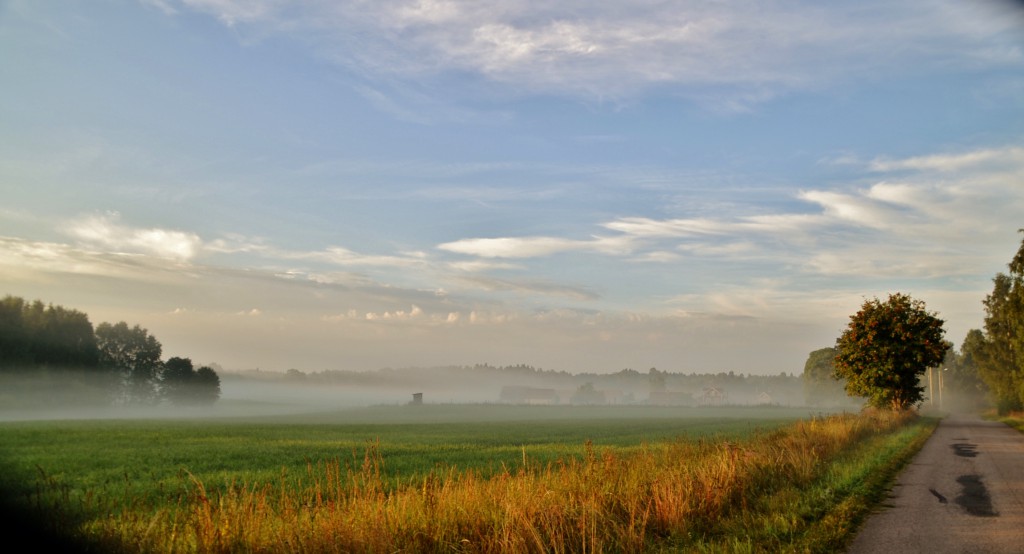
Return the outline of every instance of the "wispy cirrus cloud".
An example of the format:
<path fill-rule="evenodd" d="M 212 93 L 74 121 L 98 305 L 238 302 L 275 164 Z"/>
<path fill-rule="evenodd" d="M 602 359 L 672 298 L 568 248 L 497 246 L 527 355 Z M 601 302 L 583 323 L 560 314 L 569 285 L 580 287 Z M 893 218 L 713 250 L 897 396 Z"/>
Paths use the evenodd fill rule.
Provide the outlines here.
<path fill-rule="evenodd" d="M 373 267 L 406 268 L 424 265 L 427 255 L 422 252 L 409 252 L 396 255 L 370 255 L 356 252 L 343 247 L 333 246 L 318 251 L 288 251 L 275 249 L 267 251 L 268 256 L 286 260 L 307 260 L 327 263 L 338 266 L 357 267 Z"/>
<path fill-rule="evenodd" d="M 488 258 L 526 258 L 541 257 L 576 251 L 592 251 L 618 254 L 629 253 L 632 249 L 630 237 L 597 237 L 587 240 L 581 240 L 553 237 L 530 237 L 469 238 L 437 245 L 438 249 L 460 254 L 464 254 Z"/>
<path fill-rule="evenodd" d="M 10 281 L 52 279 L 54 275 L 71 275 L 94 276 L 123 280 L 144 281 L 155 283 L 166 283 L 180 281 L 183 276 L 180 270 L 182 263 L 179 259 L 145 254 L 128 254 L 116 252 L 105 252 L 61 242 L 43 241 L 12 237 L 0 237 L 0 275 Z"/>
<path fill-rule="evenodd" d="M 630 236 L 639 237 L 683 237 L 720 234 L 728 230 L 729 226 L 722 222 L 709 219 L 679 219 L 661 220 L 639 217 L 624 217 L 601 225 L 605 228 L 623 233 Z"/>
<path fill-rule="evenodd" d="M 583 287 L 576 287 L 536 280 L 514 279 L 502 279 L 476 275 L 478 276 L 462 276 L 458 280 L 484 290 L 494 292 L 514 292 L 557 296 L 586 301 L 599 299 L 599 295 Z"/>
<path fill-rule="evenodd" d="M 1010 146 L 1005 148 L 983 149 L 960 153 L 937 154 L 900 159 L 877 158 L 871 161 L 868 166 L 872 171 L 881 172 L 889 172 L 905 170 L 918 171 L 934 171 L 946 173 L 969 169 L 988 168 L 1004 168 L 1009 165 L 1024 165 L 1024 147 Z"/>
<path fill-rule="evenodd" d="M 314 0 L 298 4 L 276 0 L 181 0 L 177 5 L 165 0 L 159 4 L 166 13 L 178 6 L 211 15 L 237 30 L 252 29 L 256 35 L 273 31 L 313 43 L 325 57 L 371 75 L 411 80 L 446 73 L 467 73 L 529 93 L 538 92 L 579 95 L 591 98 L 617 98 L 655 86 L 681 87 L 691 98 L 720 105 L 724 109 L 742 110 L 784 92 L 883 74 L 899 68 L 1022 64 L 1024 55 L 1014 37 L 1020 21 L 1019 13 L 998 11 L 998 4 L 985 2 L 966 3 L 938 0 L 923 2 L 885 2 L 851 5 L 738 0 L 680 5 L 648 0 L 624 4 L 575 1 L 544 4 L 525 0 L 469 2 L 450 0 L 409 0 L 368 3 Z"/>
<path fill-rule="evenodd" d="M 231 234 L 212 240 L 205 240 L 196 233 L 173 229 L 136 227 L 122 223 L 120 213 L 108 213 L 101 215 L 91 215 L 72 219 L 62 226 L 63 233 L 79 242 L 81 246 L 111 253 L 147 255 L 182 262 L 189 262 L 202 255 L 255 254 L 267 260 L 288 261 L 307 261 L 339 267 L 368 267 L 399 268 L 423 265 L 427 257 L 426 253 L 413 251 L 394 254 L 365 254 L 340 246 L 328 246 L 320 250 L 288 250 L 277 247 L 260 238 L 254 238 Z"/>
<path fill-rule="evenodd" d="M 229 234 L 217 239 L 205 240 L 195 232 L 153 227 L 135 227 L 122 221 L 118 213 L 74 217 L 57 225 L 57 231 L 68 237 L 68 241 L 44 241 L 15 237 L 0 237 L 0 276 L 17 281 L 37 281 L 71 277 L 111 279 L 144 287 L 148 286 L 192 283 L 206 279 L 234 280 L 239 278 L 265 283 L 272 281 L 303 286 L 334 287 L 347 290 L 362 290 L 371 295 L 390 286 L 399 291 L 418 282 L 422 288 L 430 288 L 429 279 L 392 279 L 394 270 L 445 268 L 427 259 L 423 252 L 401 252 L 393 254 L 366 254 L 335 246 L 310 251 L 282 249 L 263 239 Z M 397 275 L 417 275 L 417 272 L 401 271 Z"/>
<path fill-rule="evenodd" d="M 801 211 L 756 214 L 724 213 L 717 217 L 683 218 L 621 217 L 598 225 L 604 229 L 618 234 L 582 240 L 551 236 L 472 238 L 438 245 L 440 250 L 483 258 L 538 258 L 578 252 L 619 257 L 640 262 L 681 263 L 685 260 L 768 260 L 808 274 L 927 278 L 970 274 L 980 261 L 979 244 L 1006 235 L 1020 225 L 1019 214 L 1024 213 L 1024 157 L 1020 148 L 1008 147 L 864 163 L 865 175 L 894 177 L 867 185 L 807 189 L 793 193 L 793 200 L 806 208 Z"/>

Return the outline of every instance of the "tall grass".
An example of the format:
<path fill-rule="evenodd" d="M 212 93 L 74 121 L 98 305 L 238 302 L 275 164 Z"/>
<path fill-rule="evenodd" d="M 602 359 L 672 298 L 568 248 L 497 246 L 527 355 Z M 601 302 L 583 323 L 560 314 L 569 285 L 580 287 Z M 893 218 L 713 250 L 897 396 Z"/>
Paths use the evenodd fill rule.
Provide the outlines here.
<path fill-rule="evenodd" d="M 309 463 L 300 479 L 283 475 L 277 482 L 258 484 L 234 483 L 211 492 L 199 479 L 171 505 L 105 511 L 81 526 L 78 532 L 108 551 L 187 552 L 634 552 L 665 549 L 758 550 L 757 546 L 735 533 L 737 524 L 771 527 L 781 504 L 796 506 L 783 535 L 804 532 L 829 514 L 808 512 L 800 491 L 837 495 L 844 479 L 855 484 L 858 477 L 837 474 L 833 462 L 856 451 L 858 446 L 895 434 L 914 416 L 891 414 L 818 417 L 732 443 L 704 438 L 652 444 L 622 456 L 587 445 L 585 456 L 543 464 L 531 460 L 524 451 L 520 462 L 493 475 L 451 469 L 400 482 L 388 478 L 379 443 L 367 443 L 361 459 Z M 778 548 L 789 539 L 776 539 Z M 843 501 L 835 497 L 827 506 Z"/>

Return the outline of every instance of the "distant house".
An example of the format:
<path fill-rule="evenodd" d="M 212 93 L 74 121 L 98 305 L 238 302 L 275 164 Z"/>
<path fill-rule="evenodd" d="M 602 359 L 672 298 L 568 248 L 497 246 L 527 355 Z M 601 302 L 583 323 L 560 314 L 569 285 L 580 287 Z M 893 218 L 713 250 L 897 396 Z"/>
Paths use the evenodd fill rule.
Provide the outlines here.
<path fill-rule="evenodd" d="M 723 404 L 727 398 L 726 393 L 720 388 L 713 386 L 707 386 L 702 389 L 702 392 L 700 398 L 702 404 L 709 405 Z"/>
<path fill-rule="evenodd" d="M 422 405 L 423 403 L 423 393 L 413 393 L 412 395 L 413 399 L 411 403 L 413 405 Z"/>
<path fill-rule="evenodd" d="M 775 404 L 772 397 L 769 393 L 765 392 L 760 392 L 757 397 L 757 403 L 761 405 L 770 405 Z"/>
<path fill-rule="evenodd" d="M 500 401 L 513 404 L 546 405 L 554 405 L 559 403 L 559 395 L 555 389 L 524 386 L 503 386 L 500 395 Z"/>

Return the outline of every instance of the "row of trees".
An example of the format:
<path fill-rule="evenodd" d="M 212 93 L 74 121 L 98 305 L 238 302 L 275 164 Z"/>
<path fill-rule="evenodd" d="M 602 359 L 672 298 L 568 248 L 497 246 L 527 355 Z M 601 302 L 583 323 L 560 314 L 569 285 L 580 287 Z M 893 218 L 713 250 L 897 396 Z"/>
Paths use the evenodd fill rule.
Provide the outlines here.
<path fill-rule="evenodd" d="M 959 350 L 951 344 L 947 344 L 948 349 L 944 361 L 936 370 L 933 386 L 943 388 L 943 405 L 947 407 L 953 406 L 959 409 L 975 409 L 985 404 L 988 391 L 987 386 L 980 376 L 976 358 L 974 354 L 981 332 L 977 330 L 971 330 Z M 851 395 L 846 390 L 846 379 L 836 376 L 835 358 L 838 352 L 835 347 L 826 347 L 809 353 L 802 377 L 806 402 L 810 405 L 831 406 L 846 404 L 853 402 Z M 919 366 L 907 380 L 908 383 L 923 389 L 923 366 Z M 926 400 L 927 391 L 922 391 L 921 401 Z M 938 371 L 943 375 L 939 383 Z"/>
<path fill-rule="evenodd" d="M 812 402 L 826 403 L 836 399 L 841 387 L 849 396 L 864 397 L 870 406 L 905 409 L 924 400 L 923 374 L 930 368 L 937 368 L 941 374 L 941 386 L 952 391 L 963 401 L 970 403 L 987 393 L 1000 414 L 1024 409 L 1024 240 L 1008 266 L 1009 274 L 999 273 L 993 279 L 993 291 L 984 300 L 985 313 L 984 330 L 973 329 L 968 332 L 958 352 L 944 337 L 943 321 L 925 309 L 924 303 L 903 294 L 892 294 L 885 303 L 877 299 L 866 301 L 833 347 L 816 350 L 808 356 L 803 377 L 806 397 Z"/>
<path fill-rule="evenodd" d="M 655 393 L 699 393 L 706 387 L 716 387 L 727 393 L 731 402 L 739 404 L 754 404 L 761 393 L 771 396 L 776 403 L 793 405 L 800 402 L 800 378 L 795 374 L 757 375 L 723 371 L 715 373 L 675 372 L 649 368 L 646 372 L 628 368 L 612 373 L 553 371 L 522 364 L 505 366 L 477 365 L 391 368 L 361 371 L 341 370 L 327 370 L 316 372 L 305 372 L 292 368 L 284 374 L 270 374 L 265 377 L 295 384 L 366 387 L 410 388 L 429 393 L 431 398 L 465 401 L 493 401 L 502 386 L 543 388 L 563 391 L 576 390 L 588 384 L 598 391 L 613 392 L 622 402 L 643 401 Z M 249 372 L 236 376 L 259 377 L 259 372 Z"/>
<path fill-rule="evenodd" d="M 6 296 L 0 302 L 0 375 L 7 377 L 8 383 L 17 383 L 22 389 L 29 388 L 49 390 L 52 401 L 65 401 L 67 396 L 126 405 L 153 405 L 165 401 L 177 404 L 211 404 L 220 397 L 220 378 L 213 369 L 205 366 L 196 369 L 188 358 L 173 357 L 162 362 L 162 347 L 159 341 L 138 325 L 130 327 L 125 322 L 100 324 L 94 329 L 85 313 L 59 306 L 47 305 L 38 300 L 29 303 L 20 297 Z"/>
<path fill-rule="evenodd" d="M 987 384 L 997 408 L 1001 414 L 1024 409 L 1024 240 L 1008 266 L 1009 274 L 999 273 L 993 279 L 993 291 L 984 300 L 985 311 L 984 330 L 972 330 L 965 341 L 964 347 L 977 365 L 981 379 Z"/>

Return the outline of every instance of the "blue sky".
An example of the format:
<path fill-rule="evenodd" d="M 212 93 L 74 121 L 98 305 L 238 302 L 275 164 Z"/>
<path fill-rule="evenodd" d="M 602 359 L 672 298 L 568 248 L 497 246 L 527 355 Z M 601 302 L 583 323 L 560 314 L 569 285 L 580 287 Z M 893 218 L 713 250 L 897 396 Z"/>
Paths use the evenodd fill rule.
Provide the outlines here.
<path fill-rule="evenodd" d="M 169 0 L 7 1 L 0 10 L 0 293 L 44 300 L 89 312 L 94 323 L 124 320 L 148 328 L 164 345 L 165 353 L 232 368 L 368 369 L 408 365 L 520 363 L 574 372 L 656 368 L 672 371 L 800 372 L 809 351 L 832 344 L 863 300 L 902 291 L 922 300 L 947 321 L 947 338 L 959 344 L 968 329 L 982 326 L 982 300 L 1020 243 L 1024 208 L 1024 15 L 1012 2 L 638 2 Z"/>

